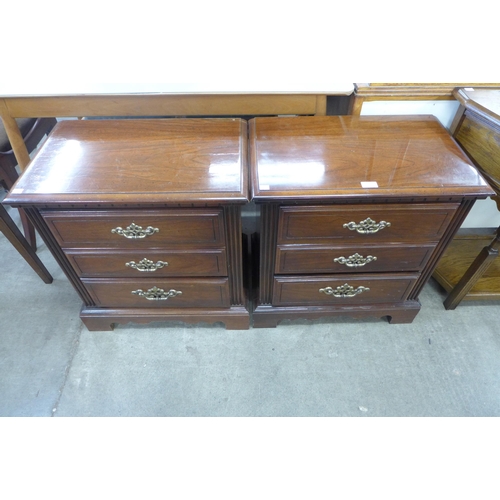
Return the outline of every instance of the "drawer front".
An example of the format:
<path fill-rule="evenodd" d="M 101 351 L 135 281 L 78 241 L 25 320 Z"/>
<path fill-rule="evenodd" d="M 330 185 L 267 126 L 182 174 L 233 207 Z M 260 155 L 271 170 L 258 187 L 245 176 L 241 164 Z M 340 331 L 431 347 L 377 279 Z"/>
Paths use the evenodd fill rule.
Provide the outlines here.
<path fill-rule="evenodd" d="M 180 279 L 176 278 L 168 279 L 82 279 L 83 283 L 98 306 L 105 307 L 176 308 L 230 307 L 229 295 L 229 284 L 227 278 L 188 278 Z"/>
<path fill-rule="evenodd" d="M 87 211 L 43 212 L 42 214 L 52 233 L 62 247 L 86 247 L 147 248 L 164 247 L 165 245 L 224 246 L 224 239 L 222 209 L 169 209 L 167 210 L 120 211 Z"/>
<path fill-rule="evenodd" d="M 183 277 L 196 276 L 227 276 L 226 254 L 224 249 L 183 250 L 176 251 L 166 250 L 122 250 L 118 251 L 108 250 L 93 250 L 69 249 L 64 252 L 74 269 L 80 277 L 129 277 L 133 278 L 175 276 Z"/>
<path fill-rule="evenodd" d="M 319 278 L 314 276 L 292 277 L 275 277 L 273 291 L 273 306 L 279 306 L 343 305 L 370 303 L 386 303 L 405 300 L 410 292 L 419 275 L 387 275 L 379 276 L 370 274 L 362 276 L 358 275 L 328 276 Z"/>
<path fill-rule="evenodd" d="M 358 246 L 321 247 L 294 245 L 278 246 L 277 251 L 275 272 L 278 274 L 347 273 L 386 272 L 399 272 L 418 271 L 424 268 L 436 245 L 421 245 L 417 246 L 407 245 L 393 246 L 389 245 L 381 246 L 357 245 Z"/>
<path fill-rule="evenodd" d="M 445 231 L 459 205 L 448 203 L 449 204 L 375 205 L 317 206 L 303 207 L 281 207 L 279 219 L 278 244 L 332 244 L 346 240 L 366 243 L 393 242 L 437 242 Z"/>

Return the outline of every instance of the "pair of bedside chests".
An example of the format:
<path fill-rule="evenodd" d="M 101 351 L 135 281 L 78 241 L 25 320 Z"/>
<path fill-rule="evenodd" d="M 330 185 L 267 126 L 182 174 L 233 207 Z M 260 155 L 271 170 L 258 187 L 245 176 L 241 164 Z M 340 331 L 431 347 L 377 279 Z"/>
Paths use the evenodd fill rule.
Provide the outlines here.
<path fill-rule="evenodd" d="M 91 120 L 63 121 L 58 124 L 3 203 L 26 210 L 40 234 L 83 301 L 80 317 L 89 330 L 111 330 L 114 323 L 143 323 L 155 321 L 222 322 L 229 329 L 276 326 L 280 320 L 341 315 L 348 317 L 388 317 L 392 323 L 411 323 L 420 309 L 419 293 L 476 199 L 488 197 L 494 193 L 437 119 L 429 116 L 380 117 L 314 116 L 306 117 L 219 118 Z M 242 207 L 253 201 L 259 214 L 258 230 L 251 235 L 242 234 Z"/>

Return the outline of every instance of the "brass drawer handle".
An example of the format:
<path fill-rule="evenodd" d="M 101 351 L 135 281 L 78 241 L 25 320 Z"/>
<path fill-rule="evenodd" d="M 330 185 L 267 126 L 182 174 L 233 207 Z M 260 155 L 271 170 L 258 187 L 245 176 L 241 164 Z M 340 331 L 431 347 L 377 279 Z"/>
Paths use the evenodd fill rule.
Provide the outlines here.
<path fill-rule="evenodd" d="M 356 253 L 346 258 L 342 256 L 332 260 L 337 263 L 344 265 L 348 267 L 361 267 L 373 261 L 377 261 L 377 257 L 369 255 L 366 258 L 359 254 Z"/>
<path fill-rule="evenodd" d="M 141 239 L 154 234 L 155 233 L 159 232 L 159 229 L 149 226 L 145 229 L 142 228 L 142 226 L 139 226 L 133 223 L 125 229 L 118 227 L 111 230 L 111 233 L 121 235 L 129 239 Z"/>
<path fill-rule="evenodd" d="M 346 282 L 345 284 L 334 289 L 332 287 L 328 287 L 319 289 L 319 292 L 339 298 L 353 297 L 357 295 L 370 290 L 369 288 L 362 286 L 357 287 L 359 288 L 354 289 L 354 287 L 349 285 Z"/>
<path fill-rule="evenodd" d="M 148 300 L 168 300 L 169 298 L 177 296 L 182 294 L 182 291 L 177 291 L 172 289 L 167 292 L 163 289 L 154 286 L 145 292 L 141 289 L 135 290 L 130 293 L 146 298 Z"/>
<path fill-rule="evenodd" d="M 160 260 L 155 263 L 147 258 L 143 258 L 139 263 L 132 261 L 126 263 L 125 265 L 132 268 L 142 272 L 153 272 L 166 266 L 168 266 L 168 263 Z"/>
<path fill-rule="evenodd" d="M 350 222 L 343 225 L 344 228 L 351 230 L 355 230 L 361 234 L 371 234 L 376 233 L 386 227 L 391 227 L 391 222 L 381 221 L 377 223 L 370 218 L 368 218 L 356 224 L 355 222 Z"/>

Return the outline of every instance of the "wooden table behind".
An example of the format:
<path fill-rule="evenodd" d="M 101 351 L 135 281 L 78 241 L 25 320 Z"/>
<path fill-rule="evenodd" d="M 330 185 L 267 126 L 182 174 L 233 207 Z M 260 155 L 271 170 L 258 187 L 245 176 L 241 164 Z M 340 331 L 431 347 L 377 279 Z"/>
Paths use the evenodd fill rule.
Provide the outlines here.
<path fill-rule="evenodd" d="M 500 227 L 496 232 L 496 237 L 492 229 L 481 230 L 465 230 L 455 238 L 440 262 L 434 274 L 437 281 L 450 293 L 444 304 L 447 309 L 455 309 L 462 300 L 500 299 L 500 261 L 497 257 L 500 244 Z M 497 193 L 493 198 L 500 209 L 500 89 L 455 89 L 454 94 L 461 104 L 452 125 L 453 136 Z"/>

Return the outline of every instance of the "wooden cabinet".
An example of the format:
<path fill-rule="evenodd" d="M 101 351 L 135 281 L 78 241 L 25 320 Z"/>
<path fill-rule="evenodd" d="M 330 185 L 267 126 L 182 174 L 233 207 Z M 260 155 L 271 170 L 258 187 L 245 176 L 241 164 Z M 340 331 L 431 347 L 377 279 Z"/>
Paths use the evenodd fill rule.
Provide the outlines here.
<path fill-rule="evenodd" d="M 301 317 L 312 318 L 332 315 L 389 317 L 391 322 L 411 322 L 420 309 L 419 294 L 446 247 L 476 199 L 489 196 L 491 189 L 439 122 L 432 117 L 331 117 L 256 118 L 250 121 L 250 159 L 252 197 L 260 206 L 261 215 L 258 242 L 258 294 L 252 322 L 256 327 L 273 327 L 281 320 Z"/>
<path fill-rule="evenodd" d="M 243 285 L 243 263 L 240 206 L 248 201 L 247 166 L 247 122 L 237 119 L 98 120 L 60 122 L 5 202 L 26 208 L 44 239 L 84 302 L 81 318 L 90 330 L 111 329 L 113 323 L 177 320 L 188 322 L 224 322 L 227 328 L 244 329 L 249 327 L 249 316 Z"/>
<path fill-rule="evenodd" d="M 444 302 L 445 309 L 455 309 L 462 300 L 500 299 L 500 264 L 498 257 L 500 246 L 500 227 L 494 231 L 488 228 L 482 231 L 467 229 L 460 231 L 445 253 L 434 274 L 435 279 L 450 293 Z M 452 127 L 453 136 L 496 192 L 494 199 L 500 209 L 500 89 L 490 89 L 467 88 L 454 90 L 454 96 L 461 102 Z"/>

